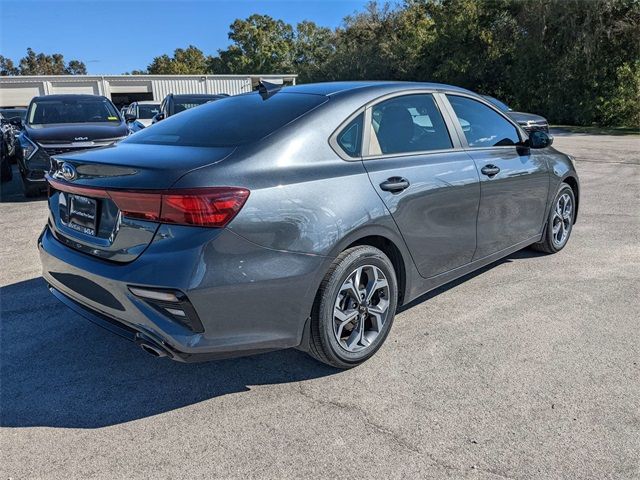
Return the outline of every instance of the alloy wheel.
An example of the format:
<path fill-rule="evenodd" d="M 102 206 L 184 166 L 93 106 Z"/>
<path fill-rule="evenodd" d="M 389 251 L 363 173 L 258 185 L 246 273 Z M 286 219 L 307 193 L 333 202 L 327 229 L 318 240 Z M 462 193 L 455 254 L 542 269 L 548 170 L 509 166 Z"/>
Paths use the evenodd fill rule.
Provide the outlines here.
<path fill-rule="evenodd" d="M 573 215 L 573 202 L 570 195 L 567 193 L 563 193 L 558 199 L 556 203 L 552 220 L 552 238 L 556 247 L 561 247 L 566 242 L 572 227 Z"/>
<path fill-rule="evenodd" d="M 372 265 L 365 265 L 357 268 L 346 278 L 339 290 L 335 302 L 333 316 L 333 329 L 335 337 L 341 347 L 350 352 L 358 352 L 370 346 L 382 331 L 389 314 L 389 285 L 386 277 L 380 268 Z"/>

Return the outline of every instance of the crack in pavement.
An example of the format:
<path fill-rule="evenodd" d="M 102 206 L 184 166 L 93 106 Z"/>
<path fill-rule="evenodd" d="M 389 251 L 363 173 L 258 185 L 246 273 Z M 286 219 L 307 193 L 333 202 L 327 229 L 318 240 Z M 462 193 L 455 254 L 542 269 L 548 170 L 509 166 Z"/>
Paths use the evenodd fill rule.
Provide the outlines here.
<path fill-rule="evenodd" d="M 318 405 L 329 406 L 341 409 L 351 410 L 359 413 L 366 425 L 378 432 L 390 438 L 398 445 L 408 451 L 419 454 L 429 460 L 432 466 L 442 467 L 448 470 L 459 472 L 459 468 L 441 461 L 435 458 L 431 455 L 423 451 L 417 446 L 413 444 L 394 431 L 385 427 L 374 421 L 367 411 L 356 405 L 347 404 L 330 400 L 322 400 L 315 397 L 303 388 L 302 384 L 298 384 L 298 390 L 300 395 Z"/>

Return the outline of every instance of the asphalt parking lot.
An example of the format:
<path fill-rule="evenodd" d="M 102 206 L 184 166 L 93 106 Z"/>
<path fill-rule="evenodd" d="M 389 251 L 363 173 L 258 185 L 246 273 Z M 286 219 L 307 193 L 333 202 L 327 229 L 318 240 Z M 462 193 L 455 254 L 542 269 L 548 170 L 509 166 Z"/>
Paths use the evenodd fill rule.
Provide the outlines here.
<path fill-rule="evenodd" d="M 347 372 L 333 370 L 294 350 L 189 366 L 151 357 L 138 348 L 90 324 L 58 303 L 48 292 L 41 276 L 35 241 L 47 217 L 45 200 L 23 201 L 17 181 L 4 185 L 0 204 L 1 380 L 0 478 L 329 478 L 640 479 L 640 136 L 581 135 L 556 132 L 555 148 L 575 155 L 583 189 L 579 217 L 568 246 L 558 255 L 548 256 L 524 250 L 424 297 L 399 313 L 387 343 L 372 360 Z"/>

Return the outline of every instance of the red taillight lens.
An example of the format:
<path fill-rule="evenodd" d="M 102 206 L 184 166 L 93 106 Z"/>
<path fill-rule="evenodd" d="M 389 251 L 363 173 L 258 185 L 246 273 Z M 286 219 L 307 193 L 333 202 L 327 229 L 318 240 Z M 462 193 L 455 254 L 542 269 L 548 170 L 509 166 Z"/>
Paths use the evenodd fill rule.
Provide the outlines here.
<path fill-rule="evenodd" d="M 203 189 L 185 191 L 175 190 L 162 195 L 161 222 L 189 225 L 220 227 L 226 226 L 241 209 L 249 195 L 249 190 L 232 187 L 216 187 Z"/>
<path fill-rule="evenodd" d="M 74 194 L 97 198 L 110 198 L 117 206 L 124 217 L 167 223 L 211 227 L 224 227 L 231 221 L 244 205 L 250 193 L 247 189 L 235 187 L 217 187 L 193 189 L 183 189 L 159 191 L 145 191 L 113 190 L 75 185 L 48 177 L 50 188 Z"/>
<path fill-rule="evenodd" d="M 123 216 L 131 218 L 153 221 L 159 221 L 160 217 L 161 201 L 162 195 L 158 193 L 147 193 L 127 191 L 107 191 L 109 196 L 117 206 Z"/>

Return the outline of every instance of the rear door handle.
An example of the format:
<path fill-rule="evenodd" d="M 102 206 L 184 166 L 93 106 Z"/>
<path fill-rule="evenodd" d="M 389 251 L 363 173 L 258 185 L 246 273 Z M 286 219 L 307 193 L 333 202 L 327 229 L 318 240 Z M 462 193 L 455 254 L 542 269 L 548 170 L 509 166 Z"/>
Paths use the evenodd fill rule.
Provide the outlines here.
<path fill-rule="evenodd" d="M 481 169 L 481 173 L 490 177 L 492 177 L 496 175 L 500 172 L 500 168 L 494 165 L 490 164 L 488 164 Z"/>
<path fill-rule="evenodd" d="M 380 184 L 380 188 L 385 191 L 388 191 L 393 193 L 397 193 L 404 190 L 410 186 L 410 184 L 408 180 L 402 177 L 390 177 L 385 181 Z"/>

